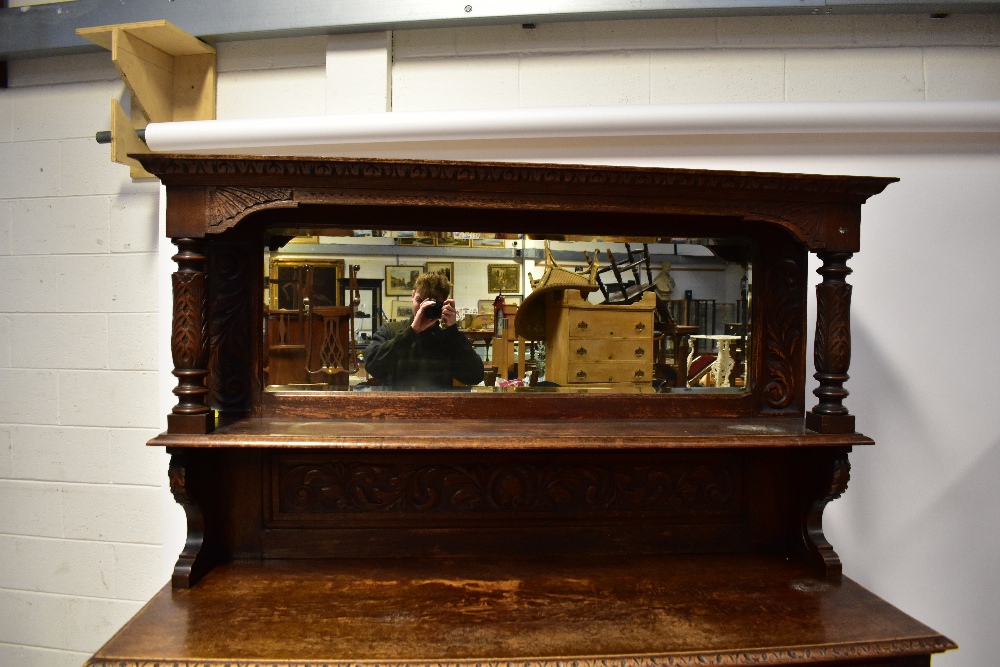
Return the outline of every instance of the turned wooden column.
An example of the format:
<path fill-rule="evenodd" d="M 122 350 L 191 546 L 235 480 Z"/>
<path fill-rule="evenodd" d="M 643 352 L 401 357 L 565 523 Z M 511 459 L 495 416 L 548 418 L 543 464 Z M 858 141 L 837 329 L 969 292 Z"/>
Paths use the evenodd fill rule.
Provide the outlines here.
<path fill-rule="evenodd" d="M 851 433 L 855 431 L 855 419 L 843 402 L 850 392 L 843 386 L 848 378 L 851 354 L 850 309 L 852 286 L 845 281 L 852 270 L 846 265 L 853 253 L 845 252 L 821 252 L 817 254 L 823 264 L 817 271 L 824 280 L 816 287 L 817 301 L 817 315 L 814 345 L 815 378 L 819 381 L 819 386 L 813 392 L 820 400 L 806 416 L 806 426 L 811 430 L 824 433 Z"/>
<path fill-rule="evenodd" d="M 168 416 L 168 431 L 172 433 L 208 433 L 214 429 L 215 415 L 206 403 L 209 348 L 207 307 L 208 297 L 208 280 L 204 239 L 180 238 L 172 240 L 179 252 L 171 258 L 178 264 L 178 270 L 172 274 L 173 296 L 174 300 L 171 348 L 174 367 L 173 373 L 179 381 L 173 392 L 179 399 Z"/>

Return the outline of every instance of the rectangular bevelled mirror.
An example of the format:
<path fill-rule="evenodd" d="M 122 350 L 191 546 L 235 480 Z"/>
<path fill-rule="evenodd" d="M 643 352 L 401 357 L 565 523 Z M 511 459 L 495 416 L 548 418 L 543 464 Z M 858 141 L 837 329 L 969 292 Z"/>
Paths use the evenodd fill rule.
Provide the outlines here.
<path fill-rule="evenodd" d="M 750 346 L 753 242 L 738 238 L 693 238 L 473 232 L 328 229 L 267 226 L 263 256 L 263 385 L 268 393 L 453 391 L 471 393 L 741 394 L 751 385 Z M 404 340 L 426 322 L 414 319 L 442 285 L 448 288 L 445 313 L 429 327 L 436 336 L 454 322 L 437 349 L 440 356 L 400 371 L 386 343 Z M 441 369 L 452 364 L 473 369 L 470 373 Z M 435 375 L 435 382 L 422 382 L 419 373 Z"/>

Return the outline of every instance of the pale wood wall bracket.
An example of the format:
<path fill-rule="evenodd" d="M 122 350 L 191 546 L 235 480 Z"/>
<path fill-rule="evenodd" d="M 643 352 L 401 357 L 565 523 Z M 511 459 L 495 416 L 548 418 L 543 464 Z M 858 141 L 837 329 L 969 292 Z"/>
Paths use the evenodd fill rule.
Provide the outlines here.
<path fill-rule="evenodd" d="M 127 156 L 131 153 L 150 153 L 150 148 L 134 134 L 151 122 L 163 122 L 214 119 L 216 114 L 216 53 L 214 48 L 165 20 L 81 28 L 76 31 L 78 35 L 111 51 L 112 59 L 131 95 L 132 101 L 131 118 L 116 99 L 111 102 L 111 160 L 130 166 L 131 178 L 154 178 L 137 161 Z"/>

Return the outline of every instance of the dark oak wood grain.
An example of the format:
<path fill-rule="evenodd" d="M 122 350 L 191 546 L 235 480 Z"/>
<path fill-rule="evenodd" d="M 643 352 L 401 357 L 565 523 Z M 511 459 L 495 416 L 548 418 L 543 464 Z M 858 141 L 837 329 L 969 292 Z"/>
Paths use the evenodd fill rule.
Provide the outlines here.
<path fill-rule="evenodd" d="M 904 665 L 912 657 L 954 648 L 954 643 L 846 579 L 838 585 L 822 581 L 794 564 L 758 557 L 634 557 L 606 559 L 466 559 L 240 562 L 217 568 L 195 589 L 175 591 L 165 588 L 88 664 L 121 667 L 152 663 L 190 665 L 322 665 L 375 664 L 390 666 L 459 665 L 517 665 L 540 667 L 571 664 L 647 666 L 662 665 Z"/>
<path fill-rule="evenodd" d="M 223 667 L 407 666 L 643 667 L 711 665 L 928 666 L 932 655 L 956 646 L 843 576 L 841 560 L 823 533 L 823 510 L 848 489 L 851 448 L 874 444 L 858 432 L 845 400 L 851 350 L 849 257 L 859 250 L 861 205 L 896 178 L 553 165 L 305 158 L 147 155 L 138 159 L 167 186 L 167 233 L 177 244 L 172 341 L 178 400 L 164 433 L 149 441 L 170 451 L 170 489 L 186 514 L 188 535 L 170 583 L 90 660 L 92 667 Z M 752 317 L 746 347 L 747 387 L 737 392 L 444 392 L 269 392 L 264 383 L 262 252 L 271 229 L 329 227 L 573 234 L 736 238 L 752 247 Z M 808 253 L 822 258 L 814 345 L 819 404 L 806 411 Z"/>
<path fill-rule="evenodd" d="M 492 450 L 544 449 L 633 449 L 784 447 L 847 447 L 873 444 L 872 440 L 860 434 L 820 434 L 805 428 L 802 420 L 772 419 L 741 420 L 719 419 L 587 419 L 581 429 L 581 420 L 559 419 L 538 420 L 408 419 L 386 420 L 261 418 L 240 420 L 203 435 L 162 433 L 148 443 L 153 446 L 228 448 L 238 447 L 380 449 L 461 449 Z"/>

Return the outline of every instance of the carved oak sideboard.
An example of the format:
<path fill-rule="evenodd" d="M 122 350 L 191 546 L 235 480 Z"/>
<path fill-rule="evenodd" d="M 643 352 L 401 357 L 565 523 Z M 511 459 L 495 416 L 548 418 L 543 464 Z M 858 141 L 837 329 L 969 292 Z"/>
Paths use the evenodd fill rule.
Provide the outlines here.
<path fill-rule="evenodd" d="M 846 401 L 851 348 L 849 258 L 859 250 L 861 205 L 896 179 L 888 178 L 581 166 L 332 159 L 147 155 L 138 159 L 166 185 L 167 234 L 176 245 L 172 345 L 177 402 L 168 417 L 168 430 L 148 443 L 170 451 L 170 488 L 187 515 L 188 537 L 169 584 L 88 662 L 95 667 L 154 665 L 486 665 L 929 665 L 931 656 L 955 644 L 847 579 L 822 527 L 823 508 L 847 489 L 850 450 L 874 444 L 858 432 Z M 265 384 L 263 253 L 292 229 L 317 234 L 339 229 L 428 230 L 533 234 L 540 238 L 631 236 L 644 239 L 737 239 L 749 249 L 751 315 L 746 325 L 744 386 L 731 389 L 586 392 L 547 387 L 427 393 L 278 390 Z M 821 259 L 814 330 L 816 401 L 807 400 L 807 261 L 810 251 Z"/>

